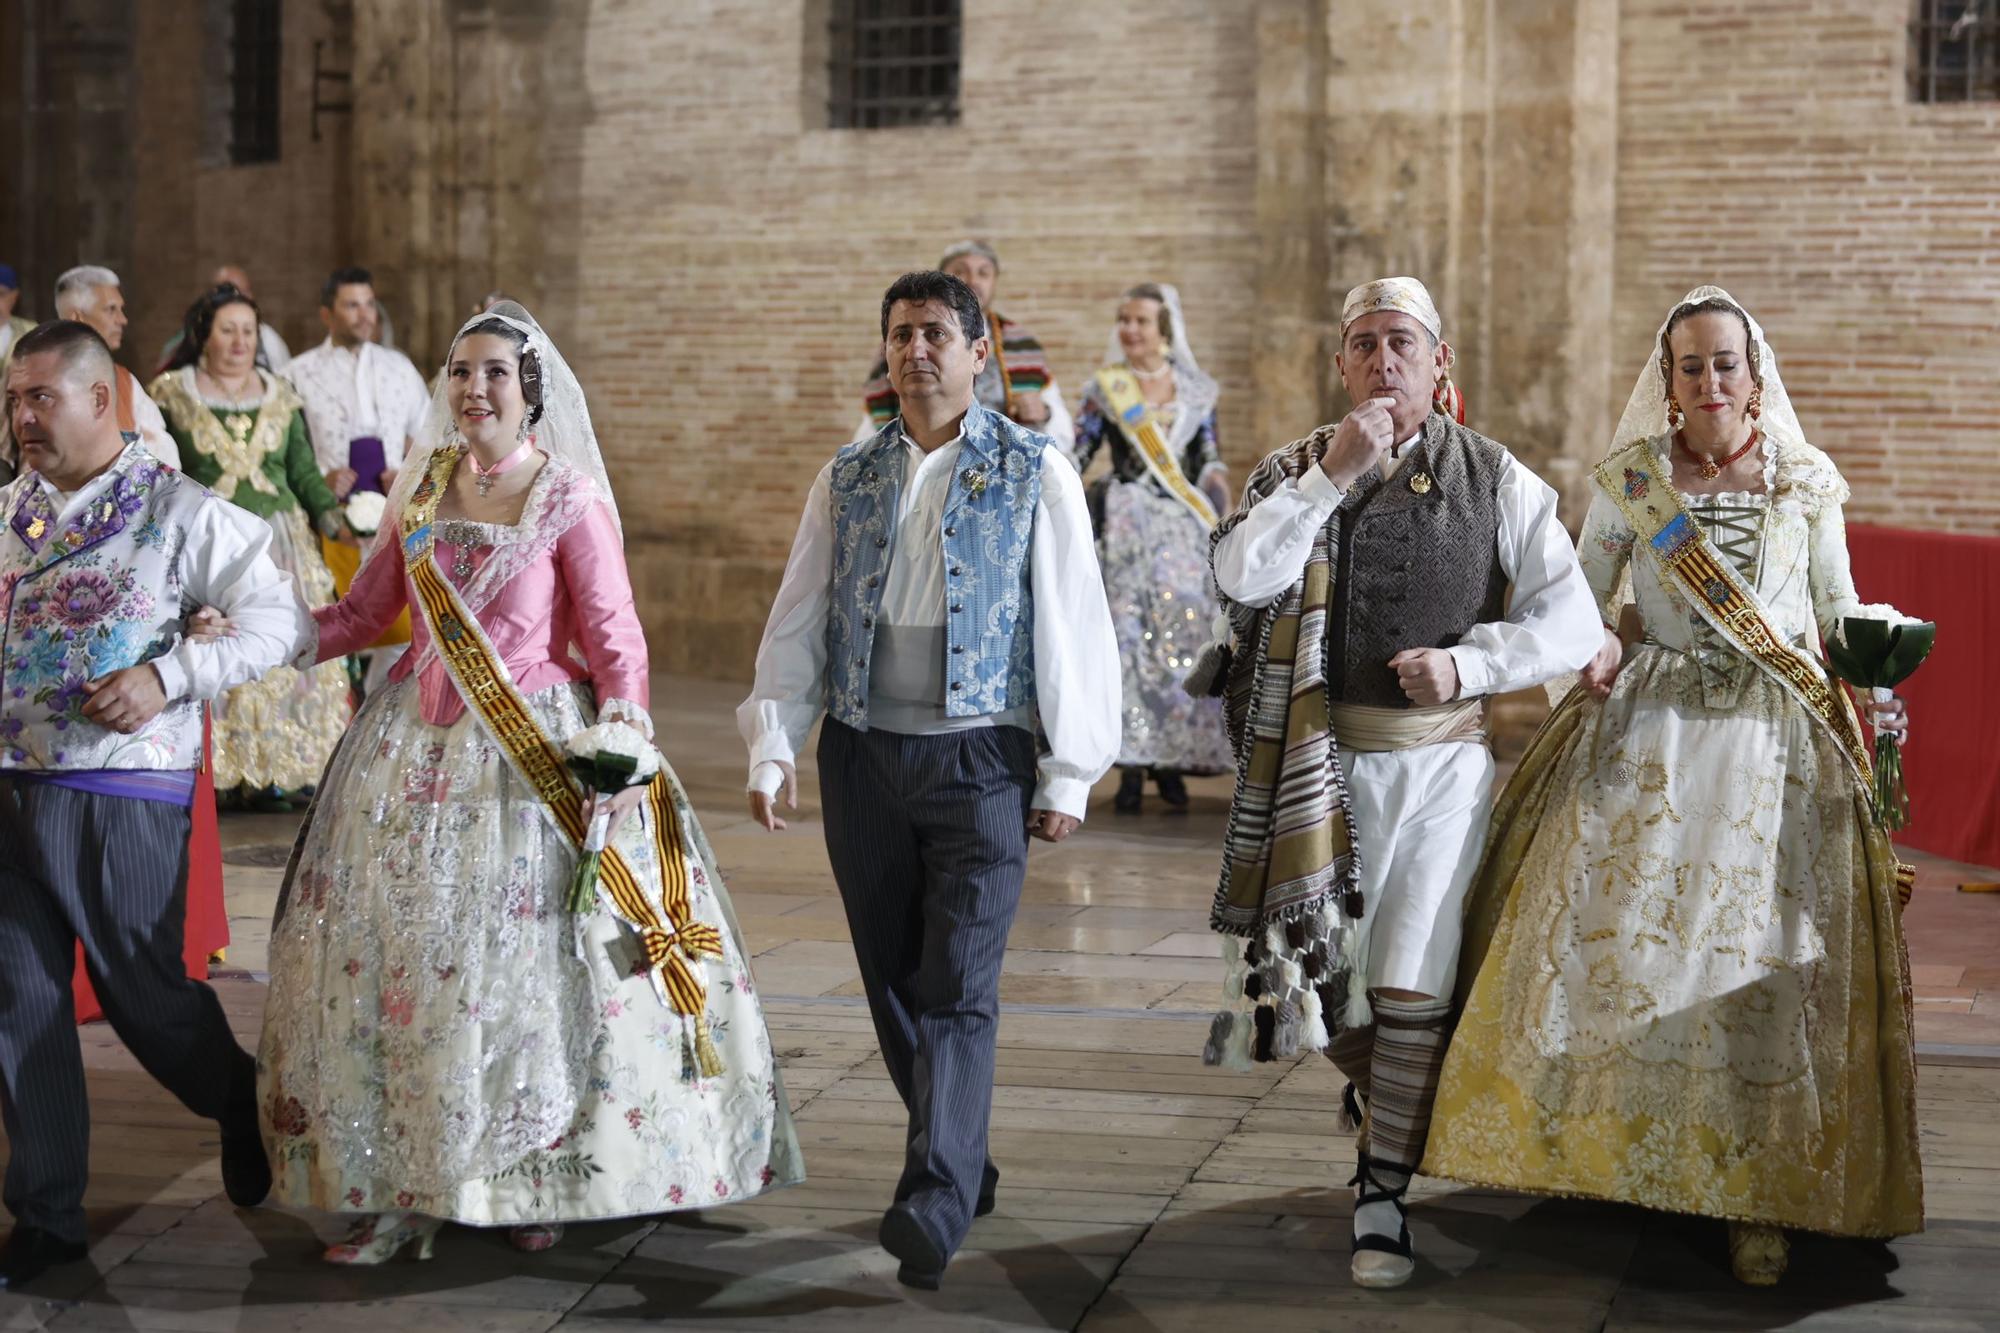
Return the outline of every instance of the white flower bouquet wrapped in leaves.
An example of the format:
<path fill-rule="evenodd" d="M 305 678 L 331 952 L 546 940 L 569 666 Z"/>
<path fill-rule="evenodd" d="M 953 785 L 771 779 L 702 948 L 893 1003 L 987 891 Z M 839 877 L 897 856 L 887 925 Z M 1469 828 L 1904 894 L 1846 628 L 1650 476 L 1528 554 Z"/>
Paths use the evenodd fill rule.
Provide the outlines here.
<path fill-rule="evenodd" d="M 650 783 L 661 770 L 661 755 L 646 736 L 628 722 L 602 721 L 571 736 L 565 746 L 567 766 L 587 790 L 608 796 Z M 595 902 L 601 858 L 608 839 L 610 812 L 600 807 L 591 819 L 567 904 L 573 913 L 589 912 Z"/>

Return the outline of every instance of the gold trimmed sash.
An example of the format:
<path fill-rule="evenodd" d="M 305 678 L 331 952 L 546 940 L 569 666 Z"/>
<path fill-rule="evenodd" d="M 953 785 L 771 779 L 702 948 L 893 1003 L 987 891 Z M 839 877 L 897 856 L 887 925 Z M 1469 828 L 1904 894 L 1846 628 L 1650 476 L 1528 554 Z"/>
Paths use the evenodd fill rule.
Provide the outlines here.
<path fill-rule="evenodd" d="M 463 698 L 516 770 L 544 802 L 562 833 L 581 853 L 588 825 L 583 797 L 561 750 L 541 727 L 475 618 L 469 614 L 434 559 L 434 516 L 463 449 L 440 448 L 401 517 L 405 562 L 429 631 Z M 723 1071 L 705 1019 L 706 990 L 693 966 L 703 958 L 724 956 L 719 929 L 691 917 L 687 847 L 664 769 L 649 784 L 647 796 L 662 879 L 663 920 L 628 861 L 612 846 L 602 851 L 599 884 L 617 916 L 636 931 L 657 991 L 674 1011 L 693 1021 L 697 1061 L 704 1076 L 714 1077 Z"/>
<path fill-rule="evenodd" d="M 1182 502 L 1205 528 L 1214 528 L 1219 518 L 1207 497 L 1189 481 L 1173 458 L 1134 375 L 1122 365 L 1098 370 L 1094 379 L 1119 429 L 1132 444 L 1153 478 L 1171 495 Z"/>
<path fill-rule="evenodd" d="M 1642 441 L 1600 463 L 1595 470 L 1596 483 L 1618 507 L 1635 534 L 1719 635 L 1792 693 L 1837 742 L 1864 788 L 1873 779 L 1869 751 L 1850 699 L 1813 656 L 1788 641 L 1772 625 L 1760 599 L 1728 560 L 1723 559 L 1680 501 L 1669 468 L 1663 468 L 1649 441 Z"/>

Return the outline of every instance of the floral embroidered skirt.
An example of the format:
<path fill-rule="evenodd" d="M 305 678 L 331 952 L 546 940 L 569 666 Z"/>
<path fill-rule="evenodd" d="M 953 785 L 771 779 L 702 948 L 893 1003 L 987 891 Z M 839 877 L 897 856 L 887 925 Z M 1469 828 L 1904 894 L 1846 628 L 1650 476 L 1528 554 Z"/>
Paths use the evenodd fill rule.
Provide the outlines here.
<path fill-rule="evenodd" d="M 259 1061 L 264 1130 L 282 1202 L 334 1211 L 411 1210 L 481 1226 L 650 1214 L 733 1201 L 803 1179 L 802 1158 L 732 907 L 683 790 L 670 782 L 687 848 L 692 913 L 720 928 L 726 956 L 697 965 L 723 1074 L 700 1077 L 688 1022 L 658 1000 L 629 931 L 602 909 L 579 919 L 564 907 L 576 853 L 470 712 L 448 728 L 424 723 L 411 681 L 371 695 L 329 770 L 289 868 L 271 947 L 271 984 Z M 528 699 L 549 736 L 566 737 L 594 720 L 588 686 L 561 684 Z M 658 904 L 660 874 L 651 821 L 642 809 L 622 827 L 615 842 Z"/>
<path fill-rule="evenodd" d="M 215 786 L 224 792 L 243 784 L 293 791 L 317 784 L 350 719 L 351 690 L 344 664 L 334 660 L 301 672 L 282 666 L 221 696 L 213 704 L 213 750 Z M 274 536 L 269 552 L 280 569 L 297 577 L 308 608 L 327 605 L 335 599 L 333 580 L 302 512 L 296 508 L 274 512 L 267 520 Z"/>
<path fill-rule="evenodd" d="M 1746 671 L 1738 704 L 1725 712 L 1704 705 L 1701 666 L 1687 655 L 1645 645 L 1634 652 L 1602 705 L 1575 689 L 1549 719 L 1496 805 L 1485 855 L 1472 887 L 1459 980 L 1464 1013 L 1447 1053 L 1423 1170 L 1470 1183 L 1635 1203 L 1659 1209 L 1849 1235 L 1885 1237 L 1921 1230 L 1923 1211 L 1914 1099 L 1914 1044 L 1893 852 L 1842 753 L 1785 689 L 1759 672 Z"/>
<path fill-rule="evenodd" d="M 1222 773 L 1233 768 L 1220 698 L 1191 698 L 1182 685 L 1209 640 L 1219 605 L 1210 585 L 1207 532 L 1180 501 L 1164 494 L 1151 480 L 1124 482 L 1113 478 L 1106 483 L 1099 543 L 1102 572 L 1120 655 L 1122 678 L 1122 737 L 1118 765 L 1155 767 L 1200 774 Z"/>

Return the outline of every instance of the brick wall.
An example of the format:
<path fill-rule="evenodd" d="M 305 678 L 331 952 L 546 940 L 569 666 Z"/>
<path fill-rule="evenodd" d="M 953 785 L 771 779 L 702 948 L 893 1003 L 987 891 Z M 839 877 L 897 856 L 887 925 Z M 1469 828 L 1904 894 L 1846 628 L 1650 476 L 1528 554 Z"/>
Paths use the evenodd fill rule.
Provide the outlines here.
<path fill-rule="evenodd" d="M 1301 390 L 1354 268 L 1428 264 L 1477 395 L 1475 414 L 1574 490 L 1578 460 L 1601 449 L 1662 311 L 1696 282 L 1722 282 L 1765 320 L 1811 437 L 1831 451 L 1854 483 L 1856 520 L 1989 532 L 2000 519 L 2000 409 L 1991 404 L 2000 342 L 2000 107 L 1912 107 L 1904 98 L 1903 0 L 1580 0 L 1571 9 L 1459 6 L 1412 17 L 1388 0 L 1333 6 L 1321 0 L 985 0 L 968 10 L 959 126 L 860 133 L 825 130 L 816 68 L 824 0 L 354 0 L 286 0 L 285 159 L 268 167 L 198 167 L 203 59 L 199 34 L 167 5 L 138 4 L 131 180 L 97 184 L 99 214 L 130 194 L 132 347 L 151 355 L 217 261 L 250 266 L 271 319 L 296 347 L 317 338 L 316 285 L 331 264 L 358 257 L 390 276 L 384 294 L 421 362 L 488 285 L 531 300 L 583 376 L 622 502 L 635 578 L 658 661 L 672 669 L 745 676 L 810 477 L 854 426 L 883 286 L 967 233 L 988 236 L 1003 251 L 1002 306 L 1040 332 L 1071 401 L 1098 358 L 1118 291 L 1145 278 L 1179 282 L 1200 356 L 1221 382 L 1223 450 L 1238 470 L 1297 431 L 1328 394 Z M 310 140 L 312 39 L 334 33 L 335 13 L 354 22 L 360 113 Z"/>
<path fill-rule="evenodd" d="M 801 94 L 808 5 L 716 0 L 693 7 L 592 3 L 586 37 L 592 118 L 584 134 L 573 327 L 553 330 L 580 369 L 622 499 L 629 551 L 656 659 L 666 666 L 745 676 L 812 476 L 859 420 L 859 386 L 877 349 L 879 295 L 898 272 L 932 264 L 945 244 L 970 233 L 991 238 L 1002 254 L 1001 306 L 1042 336 L 1071 403 L 1100 356 L 1119 291 L 1146 278 L 1179 283 L 1198 355 L 1224 385 L 1220 432 L 1239 468 L 1259 450 L 1247 431 L 1254 252 L 1253 6 L 1247 1 L 1162 0 L 1137 13 L 1121 5 L 982 0 L 965 32 L 962 120 L 957 127 L 855 132 L 822 129 L 824 111 Z M 551 309 L 570 304 L 571 293 L 551 289 Z"/>
<path fill-rule="evenodd" d="M 1625 0 L 1622 16 L 1616 284 L 1617 398 L 1622 402 L 1653 332 L 1674 299 L 1704 280 L 1728 287 L 1764 323 L 1809 438 L 1831 453 L 1853 487 L 1850 520 L 1990 534 L 2000 527 L 2000 178 L 2000 105 L 1919 106 L 1905 98 L 1904 0 L 1768 0 L 1755 6 L 1687 0 Z"/>
<path fill-rule="evenodd" d="M 344 116 L 324 116 L 320 142 L 311 137 L 313 41 L 334 36 L 321 0 L 285 0 L 283 20 L 281 157 L 274 163 L 234 166 L 201 164 L 205 81 L 223 77 L 200 24 L 188 16 L 198 5 L 140 4 L 134 76 L 132 258 L 122 274 L 130 319 L 124 359 L 136 371 L 149 373 L 163 344 L 220 263 L 235 262 L 250 271 L 264 318 L 298 351 L 324 337 L 317 315 L 319 287 L 327 272 L 344 261 L 346 128 Z"/>

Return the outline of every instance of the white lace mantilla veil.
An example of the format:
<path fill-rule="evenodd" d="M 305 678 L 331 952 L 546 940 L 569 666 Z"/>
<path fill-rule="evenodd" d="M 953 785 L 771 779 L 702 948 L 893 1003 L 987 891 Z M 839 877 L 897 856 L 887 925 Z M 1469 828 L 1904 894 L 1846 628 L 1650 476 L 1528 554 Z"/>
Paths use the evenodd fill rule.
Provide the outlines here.
<path fill-rule="evenodd" d="M 1648 354 L 1615 433 L 1610 452 L 1613 456 L 1637 442 L 1665 435 L 1669 430 L 1666 413 L 1667 385 L 1660 368 L 1660 343 L 1675 313 L 1684 307 L 1714 300 L 1724 302 L 1744 317 L 1754 344 L 1762 388 L 1759 427 L 1780 453 L 1788 447 L 1807 443 L 1780 374 L 1777 357 L 1757 320 L 1722 288 L 1706 284 L 1692 290 L 1671 308 L 1648 347 Z"/>
<path fill-rule="evenodd" d="M 512 578 L 539 558 L 598 501 L 606 505 L 622 539 L 622 525 L 579 381 L 542 327 L 524 307 L 510 300 L 467 320 L 454 337 L 415 448 L 407 458 L 388 499 L 384 522 L 364 556 L 364 566 L 400 534 L 397 523 L 438 449 L 461 443 L 449 402 L 449 366 L 458 343 L 479 324 L 497 320 L 526 337 L 525 352 L 533 351 L 540 361 L 543 413 L 531 430 L 536 447 L 552 461 L 537 480 L 519 522 L 518 540 L 497 545 L 475 575 L 458 592 L 467 609 L 476 617 Z M 421 673 L 437 653 L 431 643 L 412 669 Z"/>
<path fill-rule="evenodd" d="M 1214 408 L 1219 392 L 1215 381 L 1203 371 L 1193 350 L 1177 286 L 1159 282 L 1170 327 L 1168 357 L 1176 372 L 1176 401 L 1181 406 L 1166 443 L 1170 451 L 1178 453 L 1194 435 Z M 1101 365 L 1114 366 L 1125 362 L 1125 353 L 1118 335 L 1115 313 Z"/>

